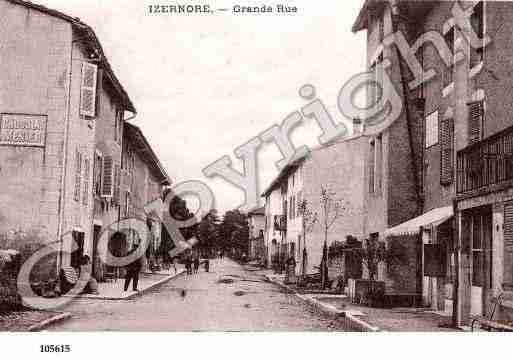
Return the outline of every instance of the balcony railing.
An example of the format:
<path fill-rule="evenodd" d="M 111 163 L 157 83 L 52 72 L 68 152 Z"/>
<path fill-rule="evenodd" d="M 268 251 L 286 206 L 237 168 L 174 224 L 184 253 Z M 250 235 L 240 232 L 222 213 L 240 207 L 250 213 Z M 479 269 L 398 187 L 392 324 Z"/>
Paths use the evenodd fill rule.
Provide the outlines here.
<path fill-rule="evenodd" d="M 464 195 L 483 194 L 498 190 L 504 185 L 508 185 L 513 179 L 513 126 L 477 143 L 471 145 L 457 152 L 457 195 Z"/>

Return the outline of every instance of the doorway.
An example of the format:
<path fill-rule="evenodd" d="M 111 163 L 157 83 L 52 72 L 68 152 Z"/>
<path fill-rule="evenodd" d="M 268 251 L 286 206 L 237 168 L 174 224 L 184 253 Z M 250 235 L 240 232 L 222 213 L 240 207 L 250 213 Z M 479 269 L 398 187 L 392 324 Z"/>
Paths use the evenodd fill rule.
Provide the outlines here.
<path fill-rule="evenodd" d="M 98 281 L 104 280 L 103 279 L 103 269 L 101 264 L 101 260 L 99 256 L 98 249 L 97 249 L 102 227 L 98 225 L 94 225 L 93 228 L 93 247 L 92 254 L 93 252 L 92 259 L 92 269 L 93 277 Z"/>
<path fill-rule="evenodd" d="M 463 299 L 463 313 L 466 318 L 483 315 L 488 301 L 487 299 L 490 292 L 492 280 L 492 213 L 491 206 L 483 206 L 463 212 L 462 241 L 462 250 L 463 254 L 462 265 L 463 288 L 464 292 Z"/>

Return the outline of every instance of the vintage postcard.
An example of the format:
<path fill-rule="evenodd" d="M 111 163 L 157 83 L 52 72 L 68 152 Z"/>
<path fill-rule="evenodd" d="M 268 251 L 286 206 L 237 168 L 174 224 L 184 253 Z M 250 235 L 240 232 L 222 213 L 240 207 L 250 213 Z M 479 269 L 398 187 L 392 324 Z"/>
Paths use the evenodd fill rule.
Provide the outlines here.
<path fill-rule="evenodd" d="M 513 36 L 513 1 L 446 1 L 384 0 L 249 2 L 224 0 L 205 2 L 62 0 L 0 0 L 0 333 L 18 332 L 315 332 L 513 332 Z M 36 352 L 47 355 L 72 353 L 72 342 L 39 340 Z"/>

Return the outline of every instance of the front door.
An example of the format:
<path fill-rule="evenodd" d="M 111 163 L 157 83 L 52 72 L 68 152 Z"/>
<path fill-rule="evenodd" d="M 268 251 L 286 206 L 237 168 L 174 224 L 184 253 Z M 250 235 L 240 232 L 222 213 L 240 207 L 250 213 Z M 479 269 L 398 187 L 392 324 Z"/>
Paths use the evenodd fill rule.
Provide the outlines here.
<path fill-rule="evenodd" d="M 93 276 L 97 281 L 103 280 L 103 271 L 101 259 L 100 259 L 97 247 L 101 232 L 101 226 L 97 225 L 93 225 L 93 247 L 92 254 L 93 252 L 92 261 L 92 270 Z"/>
<path fill-rule="evenodd" d="M 467 290 L 469 297 L 467 301 L 467 308 L 469 316 L 482 316 L 485 312 L 486 299 L 490 288 L 491 280 L 491 270 L 492 260 L 491 256 L 492 240 L 492 215 L 490 207 L 485 206 L 474 210 L 464 215 L 468 224 L 466 228 L 468 235 L 463 237 L 467 240 L 468 255 L 467 260 L 462 263 L 464 277 L 468 277 L 468 282 L 464 281 L 469 287 Z"/>

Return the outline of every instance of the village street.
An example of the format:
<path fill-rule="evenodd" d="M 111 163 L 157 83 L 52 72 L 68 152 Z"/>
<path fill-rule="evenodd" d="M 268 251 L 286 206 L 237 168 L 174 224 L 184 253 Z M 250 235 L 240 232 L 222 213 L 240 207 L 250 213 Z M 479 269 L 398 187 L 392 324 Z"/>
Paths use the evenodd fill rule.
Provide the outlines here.
<path fill-rule="evenodd" d="M 78 299 L 63 309 L 72 313 L 73 318 L 59 325 L 49 328 L 50 331 L 101 331 L 110 330 L 133 331 L 186 331 L 207 330 L 232 331 L 289 330 L 293 331 L 316 330 L 337 330 L 337 321 L 322 316 L 290 294 L 282 292 L 277 286 L 265 281 L 262 272 L 248 270 L 229 259 L 212 261 L 211 272 L 206 274 L 201 268 L 200 273 L 189 277 L 183 275 L 150 292 L 131 300 L 119 301 L 108 301 L 89 299 Z"/>

